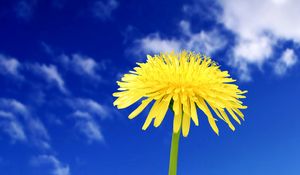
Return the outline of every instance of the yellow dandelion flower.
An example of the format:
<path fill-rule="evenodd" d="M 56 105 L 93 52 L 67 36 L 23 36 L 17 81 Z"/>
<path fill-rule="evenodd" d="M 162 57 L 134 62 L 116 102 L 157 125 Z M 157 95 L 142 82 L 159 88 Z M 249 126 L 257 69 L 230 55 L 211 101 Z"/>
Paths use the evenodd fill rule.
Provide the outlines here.
<path fill-rule="evenodd" d="M 157 127 L 161 124 L 170 105 L 174 113 L 173 128 L 173 132 L 176 133 L 182 129 L 183 136 L 187 136 L 190 129 L 190 121 L 192 120 L 197 127 L 199 124 L 197 110 L 198 107 L 204 112 L 213 131 L 217 134 L 220 133 L 216 124 L 217 119 L 212 115 L 211 109 L 218 118 L 226 122 L 231 129 L 236 130 L 230 120 L 228 114 L 237 122 L 240 124 L 240 117 L 243 121 L 244 117 L 240 109 L 248 108 L 238 99 L 245 98 L 243 94 L 248 91 L 241 91 L 236 84 L 232 83 L 236 81 L 230 77 L 228 71 L 221 71 L 218 64 L 208 57 L 192 52 L 183 51 L 179 53 L 163 53 L 153 56 L 148 55 L 147 63 L 138 63 L 134 70 L 129 73 L 124 75 L 121 80 L 117 82 L 120 91 L 113 94 L 117 99 L 113 102 L 118 109 L 126 108 L 142 99 L 141 103 L 129 116 L 130 120 L 134 118 L 149 105 L 153 100 L 154 103 L 142 128 L 145 131 L 154 119 L 154 126 Z"/>

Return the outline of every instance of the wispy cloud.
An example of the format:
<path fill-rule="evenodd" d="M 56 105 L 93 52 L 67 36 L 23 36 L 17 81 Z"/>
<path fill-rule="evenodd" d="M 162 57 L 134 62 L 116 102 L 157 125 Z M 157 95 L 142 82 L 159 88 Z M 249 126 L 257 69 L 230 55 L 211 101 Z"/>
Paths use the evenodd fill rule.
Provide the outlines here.
<path fill-rule="evenodd" d="M 70 175 L 70 169 L 69 165 L 65 164 L 62 163 L 56 156 L 52 155 L 43 154 L 32 158 L 31 163 L 32 166 L 39 167 L 45 165 L 49 165 L 51 166 L 51 170 L 50 171 L 52 175 Z"/>
<path fill-rule="evenodd" d="M 97 72 L 97 70 L 102 70 L 106 68 L 104 62 L 99 63 L 94 60 L 93 58 L 79 54 L 74 54 L 70 57 L 66 55 L 62 55 L 59 57 L 64 65 L 67 69 L 73 71 L 78 74 L 81 75 L 85 75 L 97 80 L 101 80 L 101 79 L 100 75 Z"/>
<path fill-rule="evenodd" d="M 49 141 L 50 137 L 43 123 L 37 118 L 32 117 L 30 112 L 27 106 L 20 102 L 15 99 L 0 98 L 0 128 L 9 136 L 13 142 L 18 141 L 28 141 L 38 147 L 44 149 L 49 149 L 50 147 Z"/>
<path fill-rule="evenodd" d="M 91 9 L 94 16 L 99 19 L 104 21 L 112 18 L 112 13 L 119 5 L 119 3 L 115 0 L 108 0 L 106 1 L 98 1 L 94 2 L 94 3 Z"/>
<path fill-rule="evenodd" d="M 39 147 L 44 149 L 49 150 L 51 147 L 50 142 L 49 144 L 50 137 L 47 130 L 42 122 L 37 118 L 30 118 L 27 122 L 27 126 L 30 133 L 32 139 L 32 143 Z"/>
<path fill-rule="evenodd" d="M 189 21 L 183 20 L 179 22 L 179 31 L 181 31 L 181 35 L 177 37 L 167 38 L 162 38 L 159 33 L 154 33 L 142 38 L 136 40 L 136 47 L 132 48 L 133 52 L 138 53 L 142 52 L 145 53 L 157 53 L 162 52 L 179 51 L 184 49 L 197 51 L 208 55 L 213 54 L 217 51 L 221 50 L 225 45 L 226 41 L 222 35 L 216 29 L 211 31 L 207 31 L 201 30 L 198 32 L 192 32 Z"/>
<path fill-rule="evenodd" d="M 58 87 L 60 91 L 64 93 L 68 93 L 68 92 L 65 86 L 65 83 L 62 77 L 58 71 L 56 66 L 54 65 L 36 64 L 34 64 L 30 67 L 34 68 L 32 69 L 41 76 L 43 76 L 48 82 L 53 83 Z"/>
<path fill-rule="evenodd" d="M 13 119 L 14 117 L 14 115 L 10 112 L 8 112 L 0 110 L 0 117 L 2 118 L 9 119 Z"/>
<path fill-rule="evenodd" d="M 15 6 L 15 10 L 14 8 L 16 14 L 16 18 L 17 17 L 19 18 L 27 21 L 31 19 L 33 15 L 34 11 L 34 6 L 35 6 L 37 1 L 35 0 L 20 0 L 20 2 L 19 0 Z"/>
<path fill-rule="evenodd" d="M 103 142 L 104 140 L 104 138 L 102 134 L 100 129 L 100 125 L 95 122 L 92 118 L 88 118 L 90 119 L 84 118 L 86 119 L 77 120 L 76 123 L 76 128 L 78 128 L 81 133 L 85 135 L 88 139 L 89 142 L 98 141 Z"/>
<path fill-rule="evenodd" d="M 73 99 L 68 101 L 72 108 L 76 110 L 86 111 L 91 114 L 92 114 L 100 118 L 101 119 L 105 119 L 110 117 L 110 115 L 109 108 L 104 105 L 101 104 L 92 99 L 80 98 L 76 98 L 78 99 Z"/>
<path fill-rule="evenodd" d="M 5 133 L 11 138 L 12 142 L 21 141 L 26 141 L 27 139 L 23 125 L 21 124 L 19 120 L 16 116 L 17 114 L 26 115 L 27 115 L 27 110 L 23 104 L 13 99 L 0 99 L 0 117 L 1 115 L 0 122 L 0 129 Z"/>
<path fill-rule="evenodd" d="M 0 118 L 0 129 L 2 129 L 11 139 L 13 143 L 17 141 L 26 141 L 27 139 L 27 135 L 26 137 L 25 132 L 22 125 L 15 119 L 5 120 L 1 120 Z"/>
<path fill-rule="evenodd" d="M 84 135 L 85 135 L 90 143 L 94 141 L 100 142 L 104 142 L 104 138 L 101 129 L 99 121 L 99 119 L 103 120 L 109 118 L 111 114 L 109 108 L 91 99 L 78 98 L 76 99 L 67 100 L 69 104 L 74 111 L 71 115 L 75 121 L 75 127 Z"/>
<path fill-rule="evenodd" d="M 19 70 L 21 66 L 20 62 L 15 58 L 6 56 L 1 54 L 0 55 L 0 74 L 5 74 L 13 76 L 18 78 L 22 78 L 21 73 L 20 75 Z"/>

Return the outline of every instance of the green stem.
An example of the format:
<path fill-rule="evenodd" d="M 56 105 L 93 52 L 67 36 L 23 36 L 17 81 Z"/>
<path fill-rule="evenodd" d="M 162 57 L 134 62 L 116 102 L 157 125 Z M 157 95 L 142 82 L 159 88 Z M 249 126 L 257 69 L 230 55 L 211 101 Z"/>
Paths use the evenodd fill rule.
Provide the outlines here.
<path fill-rule="evenodd" d="M 171 149 L 170 153 L 169 170 L 169 175 L 176 175 L 177 173 L 177 165 L 178 155 L 178 151 L 180 135 L 181 132 L 179 131 L 176 133 L 173 132 L 172 136 Z"/>

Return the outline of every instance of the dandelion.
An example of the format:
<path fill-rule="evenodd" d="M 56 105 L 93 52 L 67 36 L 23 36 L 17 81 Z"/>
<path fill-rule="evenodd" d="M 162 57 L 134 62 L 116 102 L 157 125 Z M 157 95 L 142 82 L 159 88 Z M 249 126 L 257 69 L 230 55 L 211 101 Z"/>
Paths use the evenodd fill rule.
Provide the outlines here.
<path fill-rule="evenodd" d="M 183 136 L 187 137 L 189 134 L 191 119 L 196 126 L 200 125 L 197 112 L 197 107 L 204 113 L 211 127 L 216 134 L 220 134 L 216 123 L 217 119 L 214 116 L 211 111 L 213 111 L 217 117 L 227 123 L 232 130 L 236 129 L 230 120 L 229 115 L 238 123 L 241 123 L 240 119 L 244 120 L 244 116 L 240 110 L 247 108 L 239 99 L 244 98 L 245 91 L 240 90 L 237 85 L 232 83 L 236 81 L 230 77 L 228 71 L 221 71 L 219 65 L 210 58 L 206 56 L 202 56 L 197 53 L 183 51 L 179 53 L 163 53 L 153 56 L 148 55 L 147 63 L 138 63 L 134 70 L 123 76 L 121 80 L 117 82 L 120 90 L 112 95 L 118 98 L 114 102 L 115 106 L 120 109 L 126 108 L 142 99 L 140 105 L 129 115 L 129 119 L 133 119 L 139 114 L 152 102 L 154 102 L 152 107 L 147 117 L 142 129 L 146 130 L 154 119 L 154 126 L 159 127 L 170 107 L 174 113 L 173 126 L 173 133 L 171 150 L 170 167 L 169 174 L 176 174 L 177 159 L 178 145 L 181 130 Z"/>

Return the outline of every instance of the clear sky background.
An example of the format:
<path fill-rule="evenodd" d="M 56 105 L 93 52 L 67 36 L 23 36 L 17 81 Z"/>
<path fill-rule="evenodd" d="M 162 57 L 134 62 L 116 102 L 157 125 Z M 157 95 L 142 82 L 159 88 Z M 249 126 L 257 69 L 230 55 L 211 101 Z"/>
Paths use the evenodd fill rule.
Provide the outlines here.
<path fill-rule="evenodd" d="M 202 112 L 198 111 L 200 127 L 192 126 L 188 138 L 181 139 L 178 170 L 180 175 L 300 175 L 300 118 L 299 114 L 300 84 L 299 60 L 300 50 L 300 0 L 294 0 L 225 0 L 213 1 L 151 0 L 147 1 L 131 0 L 90 0 L 86 1 L 72 0 L 55 0 L 51 1 L 33 0 L 0 0 L 0 175 L 166 175 L 168 171 L 169 149 L 172 131 L 172 116 L 170 111 L 159 128 L 150 127 L 145 133 L 141 128 L 147 114 L 147 110 L 134 120 L 128 120 L 127 116 L 137 105 L 124 110 L 117 110 L 111 105 L 114 100 L 111 94 L 117 89 L 116 81 L 135 66 L 135 61 L 146 61 L 146 54 L 154 54 L 164 51 L 187 49 L 209 55 L 221 64 L 221 70 L 228 70 L 233 78 L 237 79 L 241 89 L 249 91 L 244 102 L 249 108 L 244 111 L 246 119 L 240 127 L 236 122 L 236 131 L 232 132 L 225 123 L 219 122 L 220 136 L 215 135 Z"/>

